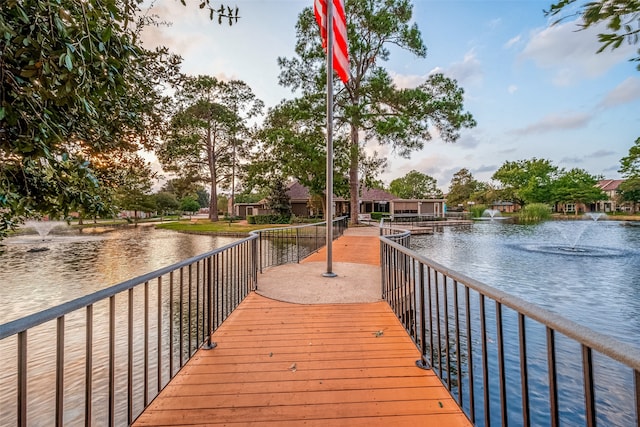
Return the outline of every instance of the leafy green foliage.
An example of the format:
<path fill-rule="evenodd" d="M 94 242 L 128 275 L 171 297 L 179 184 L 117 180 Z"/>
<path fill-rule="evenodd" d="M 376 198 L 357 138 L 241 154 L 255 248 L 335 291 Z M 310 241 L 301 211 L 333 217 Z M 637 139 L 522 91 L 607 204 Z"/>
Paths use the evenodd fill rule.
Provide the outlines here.
<path fill-rule="evenodd" d="M 247 219 L 249 224 L 287 224 L 291 223 L 291 215 L 269 214 L 258 215 L 248 216 Z"/>
<path fill-rule="evenodd" d="M 621 159 L 621 167 L 619 171 L 624 177 L 629 178 L 640 178 L 640 138 L 637 138 L 632 146 L 630 147 L 628 155 Z"/>
<path fill-rule="evenodd" d="M 596 187 L 597 182 L 597 178 L 582 169 L 575 168 L 568 171 L 561 171 L 558 177 L 553 184 L 550 201 L 563 204 L 572 203 L 578 204 L 579 203 L 587 204 L 606 199 L 606 195 L 600 188 Z"/>
<path fill-rule="evenodd" d="M 153 195 L 153 197 L 155 200 L 155 205 L 157 210 L 161 217 L 168 213 L 176 211 L 181 206 L 174 194 L 167 192 L 160 192 Z"/>
<path fill-rule="evenodd" d="M 450 206 L 457 206 L 473 200 L 471 196 L 480 189 L 481 183 L 474 179 L 473 176 L 468 169 L 464 168 L 454 174 L 450 183 L 447 196 L 447 204 Z"/>
<path fill-rule="evenodd" d="M 241 81 L 223 82 L 214 77 L 204 76 L 191 77 L 183 76 L 183 82 L 176 96 L 177 105 L 172 117 L 169 132 L 156 150 L 159 159 L 165 169 L 176 173 L 184 179 L 188 178 L 196 182 L 205 182 L 209 185 L 210 193 L 209 218 L 213 221 L 218 221 L 218 203 L 217 192 L 218 186 L 233 186 L 236 166 L 240 158 L 247 155 L 251 146 L 248 127 L 246 121 L 261 110 L 262 102 L 256 99 L 249 87 Z"/>
<path fill-rule="evenodd" d="M 3 184 L 0 196 L 0 237 L 27 217 L 41 215 L 57 216 L 75 209 L 94 215 L 109 211 L 113 183 L 106 181 L 109 177 L 100 163 L 101 159 L 127 154 L 124 158 L 131 160 L 140 148 L 147 147 L 162 119 L 163 98 L 158 90 L 161 83 L 168 81 L 179 61 L 165 50 L 147 51 L 138 44 L 137 1 L 104 2 L 96 0 L 81 2 L 69 0 L 7 0 L 0 9 L 0 79 L 0 180 Z"/>
<path fill-rule="evenodd" d="M 198 212 L 200 208 L 200 205 L 197 200 L 191 197 L 186 197 L 180 201 L 180 210 L 186 213 L 191 214 Z"/>
<path fill-rule="evenodd" d="M 351 66 L 351 77 L 348 83 L 340 87 L 335 95 L 336 132 L 348 136 L 346 150 L 348 157 L 350 203 L 352 212 L 358 212 L 358 187 L 360 183 L 359 175 L 366 142 L 374 140 L 381 144 L 391 145 L 397 154 L 407 157 L 414 151 L 423 148 L 424 142 L 431 140 L 430 128 L 436 128 L 443 140 L 452 142 L 457 139 L 461 128 L 474 126 L 475 122 L 470 114 L 462 111 L 463 92 L 454 81 L 441 75 L 433 75 L 416 88 L 400 89 L 394 84 L 390 75 L 380 64 L 388 60 L 392 46 L 408 51 L 419 57 L 426 56 L 426 49 L 416 24 L 412 22 L 412 6 L 408 0 L 347 0 L 345 4 Z M 308 97 L 322 97 L 326 91 L 326 62 L 312 10 L 308 7 L 300 14 L 296 27 L 296 57 L 291 59 L 279 58 L 278 62 L 281 68 L 280 83 Z M 384 162 L 371 162 L 371 165 L 383 166 Z M 357 222 L 357 216 L 352 216 L 352 221 Z"/>
<path fill-rule="evenodd" d="M 416 199 L 439 198 L 443 197 L 442 193 L 437 187 L 437 180 L 432 177 L 422 173 L 412 170 L 403 177 L 395 179 L 390 183 L 390 192 L 400 198 L 407 199 Z"/>
<path fill-rule="evenodd" d="M 141 0 L 4 0 L 0 9 L 0 222 L 0 239 L 26 218 L 42 215 L 59 216 L 75 209 L 82 215 L 102 215 L 112 212 L 115 182 L 107 180 L 114 174 L 108 173 L 101 160 L 120 156 L 138 163 L 134 156 L 142 148 L 149 149 L 161 128 L 166 101 L 161 91 L 175 82 L 180 59 L 163 48 L 152 51 L 143 48 L 138 39 L 142 26 L 155 24 L 153 15 L 140 12 Z M 204 0 L 199 8 L 209 10 L 211 19 L 228 20 L 230 25 L 239 19 L 239 11 L 226 6 L 217 7 Z"/>
<path fill-rule="evenodd" d="M 247 180 L 250 188 L 268 188 L 275 179 L 285 180 L 293 178 L 309 189 L 312 195 L 320 196 L 324 194 L 326 179 L 326 147 L 323 116 L 326 106 L 324 102 L 326 96 L 303 96 L 297 99 L 283 101 L 269 111 L 262 127 L 255 136 L 260 144 L 248 168 Z M 342 194 L 348 193 L 347 177 L 349 160 L 345 136 L 337 133 L 334 137 L 334 194 Z"/>
<path fill-rule="evenodd" d="M 528 203 L 543 203 L 551 200 L 552 182 L 557 177 L 558 169 L 550 160 L 533 158 L 529 160 L 511 161 L 506 162 L 493 174 L 492 179 L 499 181 L 502 184 L 501 193 L 503 200 L 510 200 L 522 206 Z"/>
<path fill-rule="evenodd" d="M 266 200 L 266 204 L 267 208 L 273 211 L 277 216 L 290 218 L 292 213 L 290 198 L 286 191 L 286 188 L 282 180 L 277 179 L 273 181 L 270 190 L 271 190 Z"/>

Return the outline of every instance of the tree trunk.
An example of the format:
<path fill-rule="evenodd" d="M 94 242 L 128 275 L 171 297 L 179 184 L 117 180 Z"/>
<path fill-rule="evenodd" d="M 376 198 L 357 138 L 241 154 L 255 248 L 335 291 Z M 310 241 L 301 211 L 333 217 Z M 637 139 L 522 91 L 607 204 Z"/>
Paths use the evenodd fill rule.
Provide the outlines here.
<path fill-rule="evenodd" d="M 212 178 L 210 189 L 211 193 L 211 196 L 209 210 L 209 219 L 213 222 L 219 221 L 218 213 L 217 192 L 217 188 L 215 178 L 215 174 Z"/>
<path fill-rule="evenodd" d="M 232 167 L 231 190 L 231 195 L 230 202 L 228 208 L 229 218 L 233 218 L 234 214 L 235 194 L 235 180 L 236 158 L 236 145 L 235 132 L 233 138 L 233 150 Z"/>
<path fill-rule="evenodd" d="M 207 135 L 208 165 L 211 179 L 210 183 L 211 197 L 209 205 L 209 217 L 210 221 L 215 222 L 219 221 L 218 212 L 217 189 L 216 158 L 215 147 L 215 142 L 212 138 L 211 123 L 207 131 Z"/>
<path fill-rule="evenodd" d="M 352 125 L 351 127 L 350 144 L 350 158 L 349 177 L 350 199 L 350 224 L 354 225 L 358 225 L 358 218 L 359 208 L 358 204 L 359 188 L 359 169 L 359 145 L 358 128 Z"/>

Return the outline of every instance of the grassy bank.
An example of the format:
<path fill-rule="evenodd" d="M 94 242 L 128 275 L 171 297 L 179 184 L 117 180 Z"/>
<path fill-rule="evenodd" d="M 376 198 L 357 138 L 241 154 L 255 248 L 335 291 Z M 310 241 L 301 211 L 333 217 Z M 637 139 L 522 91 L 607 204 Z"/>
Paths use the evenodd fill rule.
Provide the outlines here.
<path fill-rule="evenodd" d="M 202 220 L 187 220 L 175 221 L 164 223 L 157 223 L 155 227 L 160 228 L 183 232 L 222 234 L 227 234 L 231 233 L 238 234 L 247 234 L 252 231 L 261 229 L 270 228 L 285 227 L 288 225 L 278 224 L 271 225 L 257 224 L 259 225 L 224 221 L 212 222 L 207 219 Z"/>

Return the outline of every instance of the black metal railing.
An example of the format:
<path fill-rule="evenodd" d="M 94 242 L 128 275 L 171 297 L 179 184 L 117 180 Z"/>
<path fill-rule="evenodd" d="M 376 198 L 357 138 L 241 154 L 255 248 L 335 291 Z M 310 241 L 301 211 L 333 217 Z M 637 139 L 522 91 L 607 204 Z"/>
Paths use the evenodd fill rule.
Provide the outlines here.
<path fill-rule="evenodd" d="M 214 347 L 209 337 L 256 286 L 258 272 L 264 267 L 299 261 L 326 244 L 326 222 L 303 226 L 261 230 L 242 240 L 38 313 L 0 325 L 0 351 L 3 367 L 0 377 L 0 425 L 130 425 L 187 362 L 197 349 Z M 333 220 L 333 237 L 342 235 L 347 226 L 347 217 Z"/>
<path fill-rule="evenodd" d="M 210 341 L 211 335 L 256 285 L 258 266 L 257 235 L 256 235 L 52 308 L 5 324 L 0 325 L 0 353 L 3 359 L 0 380 L 0 425 L 104 425 L 113 426 L 130 425 L 135 419 L 186 363 L 199 347 L 215 347 Z"/>
<path fill-rule="evenodd" d="M 260 273 L 265 268 L 289 263 L 298 262 L 326 245 L 326 221 L 292 227 L 275 228 L 259 230 L 252 233 L 258 236 L 259 269 Z M 333 239 L 342 236 L 348 225 L 348 217 L 341 217 L 333 220 Z"/>
<path fill-rule="evenodd" d="M 422 367 L 431 367 L 474 424 L 480 426 L 500 425 L 535 426 L 543 425 L 640 426 L 640 351 L 634 347 L 593 331 L 553 313 L 465 276 L 425 258 L 405 247 L 408 242 L 398 230 L 388 230 L 381 232 L 382 293 L 423 355 L 417 364 Z"/>

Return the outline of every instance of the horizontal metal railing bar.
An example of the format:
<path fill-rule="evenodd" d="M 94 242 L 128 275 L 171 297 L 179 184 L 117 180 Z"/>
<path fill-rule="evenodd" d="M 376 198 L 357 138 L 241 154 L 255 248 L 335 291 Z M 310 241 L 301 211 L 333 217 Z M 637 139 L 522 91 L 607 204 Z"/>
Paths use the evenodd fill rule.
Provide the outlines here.
<path fill-rule="evenodd" d="M 266 232 L 276 231 L 291 230 L 306 228 L 316 227 L 326 225 L 328 221 L 324 221 L 315 223 L 306 224 L 295 226 L 269 228 L 266 228 L 252 231 L 248 234 L 252 235 L 261 233 Z M 345 216 L 333 219 L 332 222 L 335 223 L 340 221 L 346 218 Z"/>
<path fill-rule="evenodd" d="M 568 337 L 583 344 L 596 351 L 628 366 L 636 371 L 640 371 L 640 351 L 635 347 L 593 330 L 520 298 L 506 293 L 448 268 L 413 251 L 397 243 L 382 234 L 379 239 L 385 244 L 406 255 L 414 258 L 420 262 L 438 271 L 448 277 L 486 296 L 503 305 L 523 314 L 528 317 L 539 322 Z"/>
<path fill-rule="evenodd" d="M 226 245 L 168 266 L 128 280 L 48 309 L 0 325 L 0 340 L 1 340 L 58 318 L 78 309 L 84 308 L 97 302 L 118 294 L 134 287 L 195 263 L 201 260 L 258 238 L 257 233 L 241 240 Z"/>

